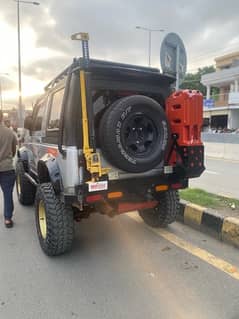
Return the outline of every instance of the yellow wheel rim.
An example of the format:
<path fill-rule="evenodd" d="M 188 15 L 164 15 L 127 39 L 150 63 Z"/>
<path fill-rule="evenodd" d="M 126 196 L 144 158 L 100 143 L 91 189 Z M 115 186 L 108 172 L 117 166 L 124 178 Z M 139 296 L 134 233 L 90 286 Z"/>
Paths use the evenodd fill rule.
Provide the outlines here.
<path fill-rule="evenodd" d="M 21 194 L 21 188 L 20 177 L 21 176 L 17 175 L 16 186 L 17 186 L 17 190 L 19 195 Z"/>
<path fill-rule="evenodd" d="M 41 234 L 44 240 L 45 238 L 46 240 L 47 231 L 46 214 L 45 207 L 42 200 L 41 202 L 40 200 L 38 207 L 38 213 L 39 223 Z"/>

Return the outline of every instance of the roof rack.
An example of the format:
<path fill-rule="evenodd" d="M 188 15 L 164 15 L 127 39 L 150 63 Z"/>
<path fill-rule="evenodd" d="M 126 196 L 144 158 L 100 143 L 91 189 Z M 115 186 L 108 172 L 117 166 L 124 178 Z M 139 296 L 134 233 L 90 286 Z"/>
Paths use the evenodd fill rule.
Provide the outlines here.
<path fill-rule="evenodd" d="M 140 73 L 145 75 L 168 78 L 174 79 L 174 77 L 167 75 L 161 73 L 159 69 L 155 68 L 129 64 L 115 62 L 93 59 L 85 59 L 83 56 L 78 58 L 74 58 L 72 64 L 70 65 L 59 74 L 50 82 L 46 85 L 44 89 L 46 91 L 54 87 L 70 73 L 80 69 L 85 69 L 93 72 L 101 69 L 106 70 L 110 70 L 116 72 L 130 72 L 131 74 L 135 74 Z"/>
<path fill-rule="evenodd" d="M 65 69 L 59 74 L 50 82 L 44 87 L 45 92 L 46 91 L 52 88 L 63 79 L 67 76 L 69 72 L 72 68 L 72 64 Z M 75 58 L 73 61 L 73 65 L 76 61 L 76 60 Z"/>

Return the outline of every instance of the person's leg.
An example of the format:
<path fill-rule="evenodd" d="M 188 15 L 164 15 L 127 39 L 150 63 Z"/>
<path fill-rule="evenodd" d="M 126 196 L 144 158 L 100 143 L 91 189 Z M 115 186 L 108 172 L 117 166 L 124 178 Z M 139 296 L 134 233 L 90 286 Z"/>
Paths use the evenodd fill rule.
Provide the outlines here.
<path fill-rule="evenodd" d="M 13 171 L 10 171 L 6 172 L 1 172 L 0 175 L 1 175 L 0 182 L 3 193 L 4 199 L 4 216 L 5 220 L 11 221 L 14 208 L 13 199 L 13 190 L 15 182 L 15 172 Z"/>

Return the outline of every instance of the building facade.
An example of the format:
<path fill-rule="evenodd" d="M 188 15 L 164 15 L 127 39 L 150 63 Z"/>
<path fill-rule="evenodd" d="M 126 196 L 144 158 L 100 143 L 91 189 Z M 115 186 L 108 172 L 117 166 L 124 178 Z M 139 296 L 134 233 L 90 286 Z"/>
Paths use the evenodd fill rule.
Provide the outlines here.
<path fill-rule="evenodd" d="M 209 120 L 210 126 L 215 128 L 230 129 L 239 129 L 239 52 L 235 52 L 230 54 L 219 57 L 215 59 L 216 65 L 216 72 L 211 73 L 203 75 L 201 79 L 201 83 L 207 87 L 207 91 L 204 108 L 204 118 Z M 211 96 L 211 88 L 213 87 L 219 88 L 219 94 L 215 96 Z M 207 103 L 207 101 L 212 101 L 211 104 Z M 210 105 L 210 107 L 205 106 Z"/>

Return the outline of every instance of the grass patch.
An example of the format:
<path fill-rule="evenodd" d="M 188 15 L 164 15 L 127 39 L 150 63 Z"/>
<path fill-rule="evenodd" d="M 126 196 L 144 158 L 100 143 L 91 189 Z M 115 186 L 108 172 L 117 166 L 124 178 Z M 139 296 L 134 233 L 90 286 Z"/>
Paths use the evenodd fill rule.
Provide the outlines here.
<path fill-rule="evenodd" d="M 180 193 L 180 197 L 185 200 L 201 206 L 217 209 L 224 208 L 238 209 L 239 207 L 239 200 L 231 198 L 229 198 L 221 196 L 211 193 L 209 193 L 201 189 L 197 189 L 187 188 L 189 189 L 181 190 Z"/>

